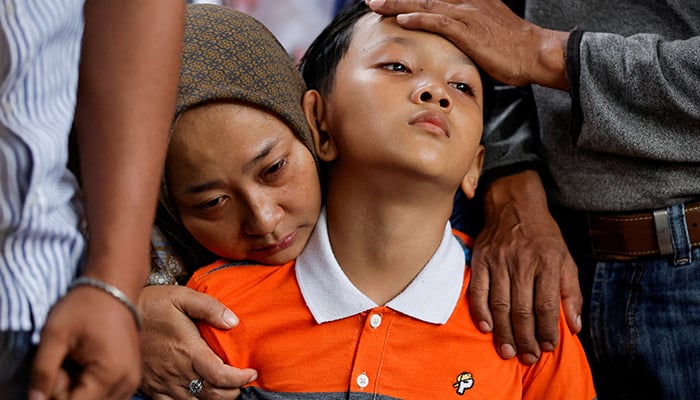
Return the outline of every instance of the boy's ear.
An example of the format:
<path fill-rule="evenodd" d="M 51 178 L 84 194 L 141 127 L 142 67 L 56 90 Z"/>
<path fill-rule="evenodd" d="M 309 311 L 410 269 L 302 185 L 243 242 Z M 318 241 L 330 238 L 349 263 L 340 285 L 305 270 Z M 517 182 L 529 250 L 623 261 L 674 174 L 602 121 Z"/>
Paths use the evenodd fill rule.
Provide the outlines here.
<path fill-rule="evenodd" d="M 333 139 L 327 130 L 327 126 L 325 110 L 325 104 L 323 99 L 319 92 L 315 90 L 309 90 L 305 92 L 302 101 L 302 105 L 304 113 L 312 134 L 316 154 L 318 159 L 326 162 L 333 161 L 337 156 L 337 150 Z"/>
<path fill-rule="evenodd" d="M 480 176 L 483 164 L 485 149 L 483 145 L 479 145 L 477 152 L 474 157 L 472 163 L 471 167 L 463 179 L 461 185 L 460 184 L 462 190 L 468 199 L 474 198 L 476 189 L 478 185 L 478 181 Z"/>

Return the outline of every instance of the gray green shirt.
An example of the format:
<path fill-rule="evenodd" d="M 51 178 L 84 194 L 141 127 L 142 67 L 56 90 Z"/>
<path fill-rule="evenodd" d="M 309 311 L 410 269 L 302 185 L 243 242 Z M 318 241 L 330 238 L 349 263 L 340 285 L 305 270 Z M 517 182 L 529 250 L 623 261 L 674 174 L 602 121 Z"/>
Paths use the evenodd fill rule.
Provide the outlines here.
<path fill-rule="evenodd" d="M 570 93 L 533 85 L 532 90 L 537 110 L 537 123 L 516 125 L 518 129 L 487 131 L 484 141 L 487 146 L 486 174 L 515 165 L 541 165 L 548 193 L 553 204 L 586 211 L 622 211 L 656 208 L 700 197 L 700 3 L 696 0 L 659 1 L 621 0 L 613 2 L 606 0 L 526 0 L 525 17 L 543 27 L 568 31 L 576 28 L 582 32 L 572 36 L 567 63 Z"/>

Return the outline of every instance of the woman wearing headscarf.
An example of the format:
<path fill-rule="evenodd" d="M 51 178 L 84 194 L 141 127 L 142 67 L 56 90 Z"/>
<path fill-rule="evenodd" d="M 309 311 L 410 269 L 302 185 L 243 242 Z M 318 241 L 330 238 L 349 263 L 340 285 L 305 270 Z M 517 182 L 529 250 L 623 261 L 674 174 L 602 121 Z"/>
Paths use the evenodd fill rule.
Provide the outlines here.
<path fill-rule="evenodd" d="M 319 214 L 321 205 L 320 185 L 310 133 L 300 105 L 305 85 L 291 58 L 267 28 L 250 16 L 223 6 L 188 5 L 178 96 L 153 236 L 153 271 L 139 301 L 139 309 L 144 325 L 141 341 L 145 373 L 139 396 L 165 396 L 176 399 L 235 398 L 240 386 L 255 378 L 255 372 L 224 365 L 201 338 L 192 319 L 203 319 L 226 330 L 238 323 L 235 315 L 214 299 L 178 285 L 186 280 L 195 269 L 218 258 L 255 261 L 266 264 L 279 264 L 295 258 L 304 247 Z"/>

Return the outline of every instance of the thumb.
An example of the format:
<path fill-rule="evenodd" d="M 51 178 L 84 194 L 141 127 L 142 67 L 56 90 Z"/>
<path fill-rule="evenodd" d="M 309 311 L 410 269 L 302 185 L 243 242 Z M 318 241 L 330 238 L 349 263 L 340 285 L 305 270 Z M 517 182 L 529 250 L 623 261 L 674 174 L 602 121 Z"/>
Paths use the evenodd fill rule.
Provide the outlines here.
<path fill-rule="evenodd" d="M 577 334 L 582 329 L 581 320 L 581 314 L 583 299 L 578 279 L 578 270 L 575 264 L 571 258 L 567 257 L 562 268 L 561 283 L 560 281 L 561 298 L 564 314 L 568 327 L 572 334 Z"/>
<path fill-rule="evenodd" d="M 239 321 L 236 315 L 219 301 L 212 297 L 189 288 L 183 287 L 187 292 L 181 291 L 180 296 L 178 296 L 177 305 L 189 318 L 203 320 L 215 327 L 221 329 L 230 329 L 237 325 Z"/>
<path fill-rule="evenodd" d="M 29 390 L 29 400 L 45 400 L 52 391 L 56 387 L 55 382 L 63 361 L 68 351 L 66 343 L 58 339 L 52 335 L 46 335 L 42 334 L 42 340 L 39 346 L 32 366 Z"/>
<path fill-rule="evenodd" d="M 204 348 L 193 353 L 192 362 L 194 370 L 200 375 L 202 379 L 214 387 L 230 389 L 233 388 L 239 388 L 257 378 L 257 372 L 250 368 L 239 369 L 239 368 L 225 364 L 203 341 L 202 343 Z"/>

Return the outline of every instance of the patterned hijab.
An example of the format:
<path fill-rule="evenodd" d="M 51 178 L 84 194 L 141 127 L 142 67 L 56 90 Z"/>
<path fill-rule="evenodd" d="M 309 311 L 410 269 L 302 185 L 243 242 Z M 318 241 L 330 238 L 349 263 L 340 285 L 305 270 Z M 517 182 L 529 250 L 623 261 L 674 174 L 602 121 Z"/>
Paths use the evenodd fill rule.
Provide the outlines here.
<path fill-rule="evenodd" d="M 300 74 L 293 64 L 293 59 L 265 26 L 247 14 L 225 7 L 207 4 L 187 5 L 181 71 L 173 127 L 184 112 L 195 106 L 214 101 L 237 101 L 255 105 L 272 113 L 285 122 L 314 155 L 311 135 L 301 107 L 301 100 L 306 87 Z M 163 180 L 158 207 L 155 232 L 164 234 L 154 240 L 154 251 L 158 253 L 158 241 L 167 241 L 183 261 L 187 271 L 186 276 L 177 276 L 178 281 L 184 279 L 196 269 L 219 258 L 199 244 L 189 233 L 181 221 Z"/>

